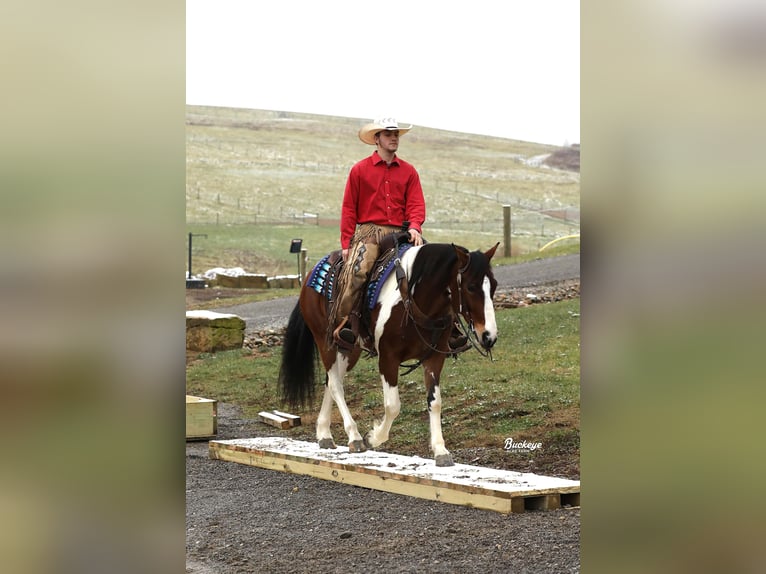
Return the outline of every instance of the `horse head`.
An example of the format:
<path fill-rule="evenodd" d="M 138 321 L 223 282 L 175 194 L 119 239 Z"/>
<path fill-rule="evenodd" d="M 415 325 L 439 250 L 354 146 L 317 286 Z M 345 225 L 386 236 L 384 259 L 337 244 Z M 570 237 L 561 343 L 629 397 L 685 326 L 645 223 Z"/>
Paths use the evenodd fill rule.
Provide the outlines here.
<path fill-rule="evenodd" d="M 452 298 L 454 311 L 465 319 L 482 347 L 487 350 L 491 349 L 497 340 L 497 325 L 494 312 L 493 299 L 497 284 L 491 268 L 490 262 L 500 242 L 485 252 L 478 251 L 470 252 L 464 248 L 457 246 L 453 246 L 457 255 L 457 272 L 456 277 L 457 297 Z"/>

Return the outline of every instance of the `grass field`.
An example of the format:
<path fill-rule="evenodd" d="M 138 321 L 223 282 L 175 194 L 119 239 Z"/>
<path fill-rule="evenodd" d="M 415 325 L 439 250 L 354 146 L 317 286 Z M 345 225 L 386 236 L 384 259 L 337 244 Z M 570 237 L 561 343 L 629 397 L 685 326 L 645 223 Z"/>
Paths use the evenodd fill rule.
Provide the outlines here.
<path fill-rule="evenodd" d="M 288 253 L 290 238 L 302 237 L 310 256 L 320 257 L 338 246 L 338 217 L 346 176 L 353 163 L 372 152 L 372 147 L 364 145 L 355 137 L 359 126 L 367 120 L 273 111 L 187 106 L 186 147 L 187 172 L 186 191 L 187 232 L 208 235 L 194 239 L 193 272 L 200 272 L 215 267 L 243 267 L 247 272 L 273 274 L 292 272 L 294 257 Z M 547 167 L 539 159 L 562 148 L 527 142 L 417 127 L 402 138 L 400 155 L 414 164 L 420 173 L 427 205 L 426 237 L 431 241 L 459 243 L 471 249 L 488 247 L 503 238 L 503 205 L 511 205 L 512 248 L 514 256 L 534 251 L 556 237 L 579 233 L 580 173 Z"/>

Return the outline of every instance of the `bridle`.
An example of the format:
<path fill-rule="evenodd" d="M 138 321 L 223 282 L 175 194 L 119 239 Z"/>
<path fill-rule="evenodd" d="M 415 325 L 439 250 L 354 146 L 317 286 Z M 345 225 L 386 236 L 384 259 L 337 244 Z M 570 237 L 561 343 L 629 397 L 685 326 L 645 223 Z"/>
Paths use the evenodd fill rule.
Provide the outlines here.
<path fill-rule="evenodd" d="M 436 318 L 431 318 L 421 311 L 415 302 L 410 296 L 406 274 L 398 257 L 394 262 L 396 278 L 400 293 L 405 309 L 402 327 L 408 321 L 412 321 L 415 331 L 423 344 L 430 352 L 456 356 L 461 353 L 473 347 L 483 356 L 492 359 L 491 350 L 482 348 L 472 327 L 473 323 L 470 312 L 463 308 L 462 286 L 463 276 L 470 266 L 471 256 L 469 251 L 467 263 L 458 270 L 456 277 L 457 291 L 457 305 L 452 297 L 453 304 L 453 312 Z M 444 330 L 455 326 L 468 341 L 462 347 L 445 351 L 438 349 L 436 345 Z M 408 374 L 422 364 L 422 359 L 414 363 L 401 365 L 409 369 L 401 375 Z M 431 341 L 426 341 L 421 330 L 431 331 Z M 465 321 L 466 317 L 470 323 L 470 327 Z"/>
<path fill-rule="evenodd" d="M 493 361 L 490 349 L 484 350 L 480 344 L 473 328 L 473 321 L 469 310 L 463 309 L 462 286 L 462 275 L 468 270 L 471 260 L 471 254 L 469 251 L 467 261 L 463 267 L 459 269 L 456 278 L 458 297 L 458 304 L 456 313 L 458 328 L 467 339 L 467 343 L 457 352 L 463 352 L 469 348 L 469 342 L 483 357 L 488 357 Z M 465 323 L 466 317 L 470 324 Z"/>

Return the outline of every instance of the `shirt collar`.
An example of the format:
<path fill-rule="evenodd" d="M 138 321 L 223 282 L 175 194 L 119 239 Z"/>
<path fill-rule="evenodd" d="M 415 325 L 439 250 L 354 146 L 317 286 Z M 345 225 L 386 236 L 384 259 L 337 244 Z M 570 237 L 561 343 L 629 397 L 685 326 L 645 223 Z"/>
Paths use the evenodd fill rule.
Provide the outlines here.
<path fill-rule="evenodd" d="M 385 163 L 384 161 L 379 155 L 377 150 L 375 150 L 372 155 L 371 158 L 373 165 L 377 165 L 380 163 Z M 391 162 L 392 165 L 399 165 L 398 160 L 398 156 L 395 154 Z"/>

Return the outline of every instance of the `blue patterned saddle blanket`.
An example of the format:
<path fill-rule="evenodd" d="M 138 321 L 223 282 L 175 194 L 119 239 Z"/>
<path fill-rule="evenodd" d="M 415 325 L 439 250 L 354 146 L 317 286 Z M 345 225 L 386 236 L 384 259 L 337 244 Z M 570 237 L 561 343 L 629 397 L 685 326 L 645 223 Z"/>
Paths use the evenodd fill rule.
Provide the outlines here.
<path fill-rule="evenodd" d="M 370 310 L 375 307 L 382 287 L 394 268 L 396 259 L 401 257 L 413 244 L 403 243 L 396 248 L 392 248 L 383 253 L 375 263 L 365 288 L 365 306 Z M 328 301 L 333 301 L 338 277 L 343 266 L 343 262 L 339 260 L 341 252 L 337 251 L 322 258 L 315 266 L 309 276 L 307 283 L 308 287 L 325 296 Z"/>
<path fill-rule="evenodd" d="M 343 265 L 341 257 L 340 251 L 334 251 L 321 259 L 313 268 L 308 278 L 307 283 L 308 287 L 325 296 L 328 301 L 332 301 L 334 293 L 337 276 L 339 275 Z"/>

